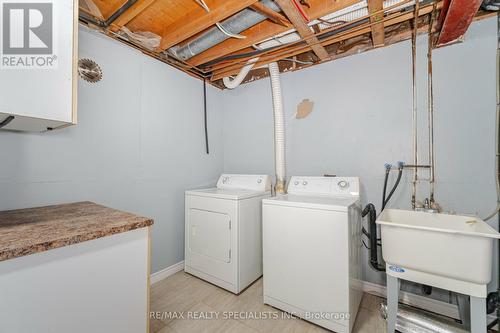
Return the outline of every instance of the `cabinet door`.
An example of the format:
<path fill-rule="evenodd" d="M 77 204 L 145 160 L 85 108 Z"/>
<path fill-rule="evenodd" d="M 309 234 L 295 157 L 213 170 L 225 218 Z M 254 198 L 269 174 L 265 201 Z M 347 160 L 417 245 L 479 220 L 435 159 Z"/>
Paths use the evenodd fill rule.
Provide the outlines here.
<path fill-rule="evenodd" d="M 7 121 L 2 128 L 16 130 L 42 131 L 59 127 L 68 124 L 76 123 L 76 97 L 77 27 L 78 6 L 75 0 L 45 0 L 21 2 L 12 0 L 0 0 L 0 34 L 3 38 L 0 44 L 0 123 Z"/>

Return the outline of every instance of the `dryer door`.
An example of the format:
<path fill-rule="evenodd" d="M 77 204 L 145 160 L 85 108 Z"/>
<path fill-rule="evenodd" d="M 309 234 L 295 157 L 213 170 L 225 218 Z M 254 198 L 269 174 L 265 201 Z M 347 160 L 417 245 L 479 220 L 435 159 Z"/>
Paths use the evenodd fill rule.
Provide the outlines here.
<path fill-rule="evenodd" d="M 231 219 L 229 215 L 224 213 L 209 211 L 195 208 L 191 208 L 188 213 L 188 245 L 191 252 L 198 255 L 205 256 L 211 259 L 227 263 L 230 263 L 231 227 Z"/>
<path fill-rule="evenodd" d="M 215 284 L 222 285 L 227 284 L 236 285 L 237 279 L 237 264 L 238 252 L 237 239 L 238 217 L 238 201 L 226 199 L 186 195 L 185 248 L 185 259 L 186 271 L 203 278 Z M 225 282 L 220 284 L 220 280 Z"/>

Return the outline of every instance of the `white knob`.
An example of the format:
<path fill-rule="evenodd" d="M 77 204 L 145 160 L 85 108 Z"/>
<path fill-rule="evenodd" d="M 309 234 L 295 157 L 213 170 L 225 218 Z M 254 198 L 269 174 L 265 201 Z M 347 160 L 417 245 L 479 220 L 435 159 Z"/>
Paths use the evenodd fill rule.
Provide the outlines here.
<path fill-rule="evenodd" d="M 299 185 L 299 181 L 295 181 L 294 184 L 294 185 L 298 186 L 296 185 Z"/>
<path fill-rule="evenodd" d="M 303 185 L 305 186 L 309 183 L 307 181 L 303 181 Z"/>
<path fill-rule="evenodd" d="M 348 183 L 347 181 L 340 181 L 338 184 L 339 187 L 343 189 L 347 188 L 349 184 Z"/>
<path fill-rule="evenodd" d="M 262 182 L 262 179 L 258 179 L 257 182 L 259 184 L 263 183 Z"/>

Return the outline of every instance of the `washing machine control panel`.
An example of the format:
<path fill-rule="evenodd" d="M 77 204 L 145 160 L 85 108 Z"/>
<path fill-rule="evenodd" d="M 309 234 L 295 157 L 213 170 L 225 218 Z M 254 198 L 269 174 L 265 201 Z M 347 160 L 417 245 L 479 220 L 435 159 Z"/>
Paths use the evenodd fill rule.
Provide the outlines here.
<path fill-rule="evenodd" d="M 359 196 L 359 177 L 307 177 L 295 176 L 291 178 L 288 187 L 288 193 L 293 194 L 327 195 L 338 196 Z"/>
<path fill-rule="evenodd" d="M 251 175 L 229 174 L 224 174 L 220 176 L 217 184 L 217 188 L 226 189 L 244 189 L 258 191 L 266 192 L 271 190 L 271 178 L 267 175 Z"/>

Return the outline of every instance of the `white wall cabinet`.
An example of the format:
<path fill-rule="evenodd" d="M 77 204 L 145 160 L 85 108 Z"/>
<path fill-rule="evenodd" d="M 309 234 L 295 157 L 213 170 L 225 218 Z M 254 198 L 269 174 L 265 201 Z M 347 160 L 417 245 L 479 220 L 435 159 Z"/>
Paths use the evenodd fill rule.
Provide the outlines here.
<path fill-rule="evenodd" d="M 23 3 L 7 0 L 0 0 L 0 17 L 4 18 L 0 24 L 0 128 L 7 130 L 42 132 L 67 126 L 77 122 L 76 111 L 77 60 L 78 56 L 77 40 L 78 32 L 78 3 L 74 0 L 45 0 Z"/>

